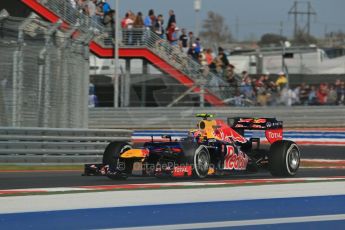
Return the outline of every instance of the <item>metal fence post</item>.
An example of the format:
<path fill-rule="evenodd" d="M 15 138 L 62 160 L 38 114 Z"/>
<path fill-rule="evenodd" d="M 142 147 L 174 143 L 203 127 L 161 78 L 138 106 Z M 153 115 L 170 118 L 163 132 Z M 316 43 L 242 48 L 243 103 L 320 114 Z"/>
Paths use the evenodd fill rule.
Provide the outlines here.
<path fill-rule="evenodd" d="M 44 76 L 44 92 L 43 113 L 42 126 L 45 127 L 49 127 L 50 116 L 51 106 L 51 71 L 51 51 L 50 49 L 52 41 L 52 37 L 54 33 L 62 23 L 63 22 L 59 20 L 58 22 L 51 26 L 47 32 L 46 30 L 45 37 L 45 48 L 47 51 L 45 54 L 45 62 L 44 69 L 45 67 Z"/>
<path fill-rule="evenodd" d="M 88 61 L 86 62 L 85 63 L 84 70 L 84 74 L 81 79 L 83 83 L 82 86 L 81 96 L 80 100 L 82 103 L 83 113 L 82 127 L 88 127 L 88 101 L 89 89 L 90 77 L 89 79 L 90 68 L 89 61 Z M 84 58 L 88 60 L 89 60 L 90 56 L 89 46 L 90 42 L 94 39 L 95 35 L 92 31 L 86 37 L 83 43 L 85 54 Z"/>
<path fill-rule="evenodd" d="M 61 79 L 61 93 L 62 93 L 61 97 L 60 118 L 59 117 L 60 122 L 58 123 L 60 123 L 59 127 L 68 127 L 69 124 L 68 119 L 68 97 L 68 86 L 69 80 L 68 67 L 69 63 L 68 61 L 72 58 L 69 52 L 65 52 L 70 48 L 71 48 L 72 40 L 71 36 L 76 30 L 76 28 L 71 28 L 64 36 L 64 41 L 61 47 L 62 48 L 63 60 L 62 67 L 61 65 L 62 70 Z"/>
<path fill-rule="evenodd" d="M 13 57 L 13 70 L 12 91 L 13 95 L 12 99 L 13 101 L 12 116 L 12 126 L 15 127 L 20 126 L 21 118 L 22 114 L 21 107 L 22 109 L 23 93 L 23 54 L 24 34 L 24 30 L 27 25 L 32 22 L 32 19 L 26 19 L 19 25 L 18 30 L 18 36 L 17 40 L 18 46 L 17 50 L 14 52 Z"/>

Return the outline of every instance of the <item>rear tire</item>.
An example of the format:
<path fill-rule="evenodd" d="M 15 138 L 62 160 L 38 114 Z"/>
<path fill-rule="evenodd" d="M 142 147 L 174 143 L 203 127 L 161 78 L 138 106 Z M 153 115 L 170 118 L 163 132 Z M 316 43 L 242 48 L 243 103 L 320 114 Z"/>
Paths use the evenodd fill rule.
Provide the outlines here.
<path fill-rule="evenodd" d="M 295 176 L 299 168 L 300 162 L 300 151 L 296 143 L 286 140 L 280 140 L 282 141 L 277 141 L 272 144 L 270 148 L 269 159 L 269 168 L 270 172 L 273 176 L 277 176 L 290 177 Z"/>
<path fill-rule="evenodd" d="M 193 176 L 197 178 L 205 178 L 208 174 L 209 169 L 210 165 L 210 157 L 208 149 L 205 146 L 201 145 L 199 146 L 195 144 L 191 143 L 185 143 L 183 147 L 183 151 L 184 151 L 187 162 L 187 163 L 191 165 L 193 170 L 192 171 Z"/>

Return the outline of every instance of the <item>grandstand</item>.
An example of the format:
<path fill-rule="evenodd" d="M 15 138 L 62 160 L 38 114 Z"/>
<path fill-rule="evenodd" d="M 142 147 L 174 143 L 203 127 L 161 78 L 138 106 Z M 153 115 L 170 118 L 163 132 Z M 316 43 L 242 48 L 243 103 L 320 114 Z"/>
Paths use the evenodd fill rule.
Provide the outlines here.
<path fill-rule="evenodd" d="M 114 44 L 113 35 L 101 23 L 94 21 L 68 4 L 66 0 L 17 0 L 9 4 L 1 5 L 0 9 L 8 7 L 9 16 L 4 12 L 0 19 L 1 52 L 0 57 L 1 72 L 0 77 L 2 90 L 0 94 L 0 123 L 5 126 L 71 127 L 87 127 L 88 120 L 87 96 L 89 80 L 95 85 L 100 107 L 114 107 Z M 235 96 L 235 89 L 223 78 L 210 71 L 205 72 L 200 64 L 150 30 L 142 29 L 120 30 L 119 53 L 121 62 L 119 95 L 120 107 L 144 107 L 151 106 L 158 107 L 187 106 L 223 106 Z M 306 51 L 299 47 L 293 59 L 285 61 L 289 64 L 290 82 L 294 87 L 305 80 L 317 84 L 326 80 L 332 82 L 344 73 L 342 67 L 343 57 L 328 59 L 321 50 L 309 46 Z M 230 56 L 238 71 L 247 70 L 256 76 L 266 71 L 275 74 L 281 70 L 281 50 L 279 47 L 271 50 L 257 50 L 242 55 Z M 128 33 L 133 37 L 141 36 L 142 42 L 130 43 Z M 327 72 L 335 75 L 322 76 Z M 305 75 L 299 74 L 313 74 L 313 76 Z M 15 15 L 23 18 L 12 17 Z M 21 8 L 22 14 L 18 13 Z M 262 56 L 262 60 L 257 59 Z"/>

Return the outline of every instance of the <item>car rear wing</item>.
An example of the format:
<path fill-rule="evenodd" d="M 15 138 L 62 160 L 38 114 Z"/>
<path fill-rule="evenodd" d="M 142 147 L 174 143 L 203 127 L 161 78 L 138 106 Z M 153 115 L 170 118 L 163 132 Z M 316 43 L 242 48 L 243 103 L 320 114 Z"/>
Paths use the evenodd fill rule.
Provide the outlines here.
<path fill-rule="evenodd" d="M 268 142 L 272 144 L 273 143 L 279 140 L 283 140 L 283 122 L 279 121 L 275 118 L 250 118 L 238 117 L 234 117 L 232 118 L 228 118 L 227 122 L 230 127 L 231 127 L 237 132 L 243 136 L 244 136 L 244 131 L 247 130 L 265 130 L 265 135 Z"/>
<path fill-rule="evenodd" d="M 236 117 L 232 117 L 227 120 L 230 127 L 237 130 L 243 129 L 248 130 L 258 130 L 277 129 L 282 129 L 283 127 L 283 122 L 279 121 L 275 118 L 252 118 Z"/>

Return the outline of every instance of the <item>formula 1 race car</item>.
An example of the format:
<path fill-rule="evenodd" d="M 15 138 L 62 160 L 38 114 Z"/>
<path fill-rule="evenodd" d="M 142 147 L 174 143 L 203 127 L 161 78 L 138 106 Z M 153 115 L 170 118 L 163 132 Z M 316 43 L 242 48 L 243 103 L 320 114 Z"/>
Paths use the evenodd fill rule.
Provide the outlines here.
<path fill-rule="evenodd" d="M 172 136 L 164 136 L 165 141 L 155 142 L 156 141 L 147 142 L 140 148 L 133 148 L 129 143 L 123 142 L 112 142 L 106 147 L 103 157 L 103 164 L 89 164 L 85 165 L 84 175 L 105 175 L 112 179 L 122 179 L 132 175 L 134 162 L 141 162 L 142 175 L 161 177 L 191 177 L 204 178 L 209 175 L 222 175 L 242 171 L 256 172 L 261 168 L 267 169 L 274 176 L 293 176 L 298 172 L 300 161 L 300 151 L 298 146 L 294 142 L 287 140 L 283 140 L 283 123 L 273 118 L 229 118 L 227 123 L 221 120 L 213 119 L 213 115 L 209 114 L 198 114 L 197 117 L 201 118 L 196 130 L 190 130 L 188 136 L 179 140 L 172 140 Z M 260 148 L 260 138 L 252 138 L 246 139 L 243 133 L 247 130 L 262 130 L 265 134 L 267 141 L 270 145 L 269 149 Z"/>

